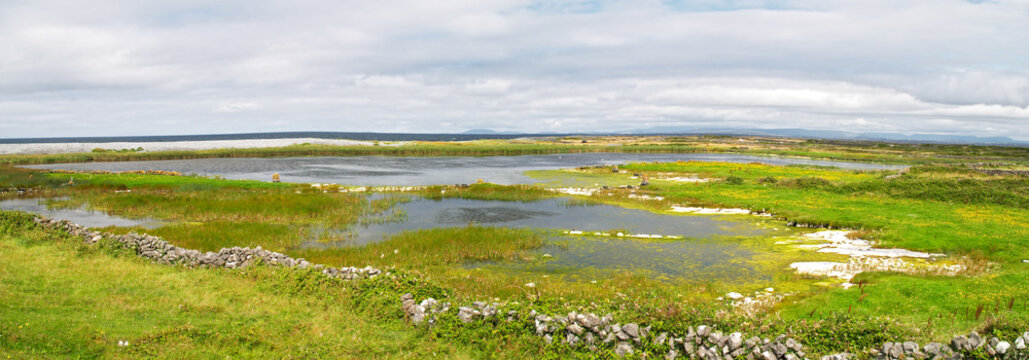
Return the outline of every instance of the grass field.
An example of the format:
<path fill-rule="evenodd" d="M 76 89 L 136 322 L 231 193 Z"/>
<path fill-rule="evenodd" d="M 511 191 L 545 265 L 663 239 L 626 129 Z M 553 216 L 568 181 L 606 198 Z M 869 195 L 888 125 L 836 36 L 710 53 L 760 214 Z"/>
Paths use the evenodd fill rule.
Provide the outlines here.
<path fill-rule="evenodd" d="M 355 290 L 348 284 L 311 274 L 257 267 L 242 271 L 155 266 L 130 255 L 105 252 L 75 244 L 72 240 L 36 231 L 5 227 L 0 234 L 0 354 L 4 358 L 105 358 L 132 359 L 147 357 L 174 359 L 189 358 L 458 358 L 484 357 L 484 349 L 437 340 L 408 326 L 397 311 L 355 298 Z M 118 341 L 128 341 L 129 347 L 119 347 Z"/>
<path fill-rule="evenodd" d="M 610 355 L 542 345 L 526 323 L 495 327 L 464 326 L 451 319 L 430 330 L 416 330 L 405 323 L 398 307 L 400 294 L 409 291 L 458 303 L 495 299 L 547 311 L 593 311 L 675 332 L 701 323 L 773 337 L 784 332 L 801 340 L 816 354 L 875 347 L 888 339 L 939 340 L 970 329 L 1008 337 L 1029 327 L 1029 243 L 1029 179 L 1013 175 L 985 175 L 959 162 L 973 158 L 1017 164 L 1026 162 L 1020 149 L 977 147 L 772 142 L 743 149 L 731 141 L 689 138 L 671 145 L 655 143 L 621 144 L 618 151 L 689 151 L 708 150 L 922 163 L 905 171 L 852 171 L 826 167 L 700 162 L 628 164 L 617 175 L 606 168 L 530 172 L 529 176 L 550 181 L 539 186 L 476 184 L 466 188 L 431 186 L 408 194 L 432 199 L 453 198 L 529 202 L 558 196 L 546 186 L 617 186 L 639 183 L 629 175 L 642 172 L 655 180 L 636 193 L 664 199 L 647 201 L 631 197 L 631 190 L 615 189 L 594 197 L 577 197 L 582 204 L 601 203 L 665 213 L 672 204 L 767 211 L 778 219 L 756 219 L 776 228 L 790 222 L 854 229 L 883 246 L 946 254 L 949 261 L 965 265 L 969 270 L 957 276 L 865 273 L 852 280 L 864 286 L 847 289 L 825 285 L 824 279 L 797 275 L 784 268 L 798 254 L 771 255 L 759 261 L 774 276 L 739 288 L 714 281 L 663 281 L 632 273 L 615 274 L 594 282 L 570 281 L 559 274 L 529 275 L 470 264 L 542 262 L 538 251 L 554 234 L 543 231 L 477 226 L 412 231 L 363 247 L 314 249 L 298 246 L 312 239 L 320 226 L 347 229 L 357 223 L 404 216 L 390 211 L 402 198 L 389 196 L 372 198 L 360 193 L 323 192 L 308 186 L 171 175 L 50 173 L 0 168 L 0 188 L 31 188 L 37 196 L 65 197 L 51 204 L 58 207 L 89 207 L 121 216 L 159 218 L 172 224 L 148 231 L 180 246 L 209 251 L 231 246 L 258 246 L 329 265 L 387 267 L 403 275 L 391 284 L 385 279 L 360 286 L 316 281 L 281 270 L 254 268 L 242 272 L 158 266 L 121 254 L 91 249 L 30 228 L 6 226 L 0 236 L 0 307 L 0 353 L 24 357 L 191 357 L 207 350 L 216 357 L 385 357 L 389 358 L 588 357 Z M 390 150 L 390 155 L 485 155 L 599 150 L 600 144 L 472 143 L 343 149 L 300 146 L 295 149 L 182 153 L 98 153 L 81 161 L 102 160 L 245 156 L 354 155 Z M 754 291 L 770 286 L 795 295 L 755 316 L 743 316 L 715 299 L 730 291 Z M 69 160 L 62 156 L 2 157 L 5 163 L 42 163 Z M 709 179 L 699 183 L 656 180 L 672 176 Z M 117 347 L 122 337 L 139 346 Z M 752 242 L 769 246 L 776 239 L 757 239 Z M 144 229 L 109 228 L 113 233 Z"/>
<path fill-rule="evenodd" d="M 695 162 L 672 164 L 636 164 L 622 167 L 634 171 L 680 172 L 719 179 L 737 176 L 743 181 L 735 184 L 724 181 L 683 185 L 657 185 L 650 190 L 676 203 L 726 206 L 768 211 L 783 218 L 803 223 L 872 230 L 867 234 L 885 246 L 948 254 L 951 258 L 965 258 L 972 263 L 990 263 L 991 269 L 984 274 L 954 277 L 866 274 L 857 279 L 869 282 L 863 291 L 836 289 L 801 298 L 780 308 L 783 317 L 802 319 L 813 313 L 850 312 L 871 316 L 890 315 L 904 323 L 926 325 L 919 328 L 922 337 L 942 337 L 964 329 L 975 328 L 991 330 L 995 327 L 1012 331 L 1029 326 L 1029 313 L 1026 308 L 1029 297 L 1029 266 L 1021 261 L 1029 256 L 1029 211 L 1023 204 L 1029 197 L 1029 179 L 1013 177 L 985 177 L 972 172 L 946 167 L 916 167 L 897 178 L 887 180 L 888 173 L 859 173 L 846 171 Z M 973 315 L 979 305 L 984 305 L 986 314 Z M 866 292 L 865 299 L 857 301 Z"/>
<path fill-rule="evenodd" d="M 750 138 L 743 142 L 734 137 L 706 136 L 688 137 L 593 137 L 585 144 L 578 140 L 547 138 L 520 140 L 483 140 L 463 142 L 415 142 L 394 146 L 341 146 L 306 144 L 269 148 L 242 148 L 189 151 L 117 152 L 101 152 L 31 155 L 0 155 L 0 165 L 18 165 L 110 161 L 169 160 L 208 158 L 383 155 L 388 156 L 469 156 L 528 155 L 597 152 L 656 153 L 734 153 L 760 155 L 786 156 L 836 160 L 906 164 L 928 164 L 978 162 L 1002 162 L 1017 166 L 1029 165 L 1029 149 L 1017 147 L 923 144 L 892 144 L 873 142 L 798 141 L 774 138 Z"/>

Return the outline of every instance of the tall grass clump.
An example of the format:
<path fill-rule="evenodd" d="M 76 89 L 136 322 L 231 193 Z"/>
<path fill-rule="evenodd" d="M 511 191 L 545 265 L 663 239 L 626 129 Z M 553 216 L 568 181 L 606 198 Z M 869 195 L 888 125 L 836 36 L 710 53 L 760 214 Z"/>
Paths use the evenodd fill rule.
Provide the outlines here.
<path fill-rule="evenodd" d="M 386 241 L 355 247 L 318 250 L 300 250 L 295 253 L 310 260 L 333 264 L 372 264 L 376 266 L 395 266 L 412 269 L 418 269 L 430 266 L 459 264 L 477 261 L 512 261 L 529 259 L 528 252 L 543 245 L 543 236 L 530 230 L 493 227 L 469 226 L 457 228 L 437 228 L 403 232 L 392 236 Z"/>
<path fill-rule="evenodd" d="M 541 187 L 528 185 L 500 185 L 485 183 L 481 184 L 471 184 L 467 186 L 429 186 L 417 193 L 422 197 L 435 200 L 450 198 L 477 200 L 510 201 L 536 201 L 554 197 L 556 194 Z"/>
<path fill-rule="evenodd" d="M 840 193 L 875 193 L 890 197 L 920 199 L 952 203 L 993 205 L 1008 206 L 1025 209 L 1029 209 L 1029 178 L 1005 178 L 987 179 L 965 178 L 923 178 L 901 177 L 890 180 L 877 180 L 852 183 L 840 186 L 832 191 Z"/>

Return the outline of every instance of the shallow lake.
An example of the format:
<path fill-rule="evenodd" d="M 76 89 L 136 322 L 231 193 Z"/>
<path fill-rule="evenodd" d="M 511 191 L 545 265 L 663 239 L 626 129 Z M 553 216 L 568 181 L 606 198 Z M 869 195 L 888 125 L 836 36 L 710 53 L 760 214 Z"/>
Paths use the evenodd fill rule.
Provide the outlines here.
<path fill-rule="evenodd" d="M 390 235 L 409 230 L 475 225 L 550 230 L 546 245 L 536 251 L 538 261 L 470 264 L 472 268 L 481 267 L 523 273 L 554 274 L 585 280 L 620 272 L 629 272 L 657 279 L 753 279 L 772 275 L 753 264 L 761 257 L 772 253 L 770 237 L 793 234 L 796 230 L 781 226 L 772 221 L 750 216 L 688 215 L 663 214 L 609 205 L 587 205 L 562 199 L 551 199 L 533 202 L 512 202 L 452 199 L 437 200 L 414 198 L 409 202 L 397 204 L 394 209 L 406 215 L 388 223 L 356 225 L 347 233 L 321 232 L 321 236 L 339 236 L 339 241 L 311 240 L 304 246 L 317 248 L 358 246 L 387 239 Z M 629 234 L 663 235 L 661 239 L 592 235 L 599 231 L 613 234 L 619 231 Z M 583 231 L 587 236 L 561 235 L 566 231 Z M 669 235 L 683 238 L 669 240 Z"/>
<path fill-rule="evenodd" d="M 540 182 L 522 173 L 531 170 L 551 170 L 584 166 L 621 164 L 633 162 L 708 161 L 719 161 L 743 163 L 758 162 L 777 165 L 804 164 L 863 170 L 888 169 L 901 169 L 907 166 L 777 157 L 770 157 L 728 154 L 641 154 L 619 153 L 583 153 L 572 154 L 472 157 L 398 157 L 376 156 L 342 157 L 248 158 L 110 162 L 34 165 L 25 167 L 40 169 L 90 170 L 121 171 L 146 170 L 176 171 L 184 174 L 217 175 L 229 179 L 270 180 L 273 174 L 279 173 L 283 182 L 306 183 L 334 183 L 363 186 L 404 186 L 473 183 L 479 179 L 496 184 L 526 184 Z"/>
<path fill-rule="evenodd" d="M 60 220 L 67 220 L 77 224 L 89 227 L 100 227 L 115 226 L 124 227 L 141 226 L 145 228 L 156 228 L 165 224 L 161 221 L 149 219 L 140 220 L 124 218 L 107 214 L 103 212 L 90 210 L 82 208 L 70 209 L 51 209 L 47 204 L 47 199 L 33 198 L 22 198 L 18 199 L 10 199 L 0 201 L 0 209 L 5 210 L 14 210 L 38 214 L 43 216 Z"/>
<path fill-rule="evenodd" d="M 537 261 L 521 262 L 488 262 L 468 264 L 468 268 L 480 268 L 527 276 L 559 276 L 567 280 L 582 282 L 597 280 L 619 274 L 640 276 L 654 280 L 670 280 L 698 282 L 716 281 L 730 283 L 739 283 L 771 280 L 777 269 L 767 267 L 766 260 L 781 255 L 772 251 L 772 244 L 759 245 L 745 239 L 732 238 L 714 239 L 688 239 L 673 241 L 652 241 L 616 238 L 576 237 L 556 237 L 549 239 L 546 245 L 536 251 Z M 793 256 L 805 254 L 789 254 Z"/>
<path fill-rule="evenodd" d="M 489 201 L 483 200 L 451 199 L 434 200 L 414 197 L 411 201 L 397 204 L 392 210 L 405 215 L 389 222 L 356 225 L 346 233 L 323 232 L 321 236 L 337 236 L 346 240 L 331 242 L 311 242 L 308 246 L 358 246 L 385 240 L 391 235 L 405 231 L 446 227 L 463 227 L 472 224 L 486 226 L 547 229 L 565 231 L 581 231 L 591 234 L 596 232 L 674 236 L 694 238 L 704 238 L 714 236 L 756 236 L 768 233 L 769 229 L 760 225 L 753 218 L 742 216 L 712 216 L 660 214 L 648 211 L 601 204 L 586 204 L 559 198 L 530 202 Z"/>

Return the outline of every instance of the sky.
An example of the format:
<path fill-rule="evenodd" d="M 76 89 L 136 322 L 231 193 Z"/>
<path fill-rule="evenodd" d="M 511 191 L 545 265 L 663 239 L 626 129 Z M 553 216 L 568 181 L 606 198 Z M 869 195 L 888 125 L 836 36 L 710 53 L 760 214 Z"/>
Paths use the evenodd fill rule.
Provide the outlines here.
<path fill-rule="evenodd" d="M 294 131 L 454 133 L 472 129 L 523 132 L 599 132 L 660 127 L 843 130 L 848 131 L 1003 136 L 1029 141 L 1029 0 L 902 0 L 727 0 L 526 1 L 518 0 L 245 1 L 153 0 L 0 0 L 0 138 L 195 134 Z"/>

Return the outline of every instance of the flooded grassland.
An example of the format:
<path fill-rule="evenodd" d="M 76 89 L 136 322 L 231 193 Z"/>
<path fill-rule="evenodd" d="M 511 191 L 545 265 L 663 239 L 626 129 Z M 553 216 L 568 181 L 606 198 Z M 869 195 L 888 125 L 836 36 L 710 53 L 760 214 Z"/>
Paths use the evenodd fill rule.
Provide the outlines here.
<path fill-rule="evenodd" d="M 546 307 L 616 313 L 623 318 L 679 324 L 719 322 L 732 329 L 784 328 L 806 322 L 887 317 L 910 336 L 931 339 L 985 326 L 1025 327 L 1029 317 L 1023 299 L 1029 298 L 1029 271 L 1021 261 L 1029 251 L 1029 215 L 1021 193 L 982 175 L 954 168 L 885 166 L 783 161 L 749 157 L 609 153 L 461 159 L 445 158 L 396 158 L 208 159 L 194 162 L 90 163 L 46 166 L 51 169 L 122 171 L 135 167 L 238 179 L 265 180 L 280 171 L 284 179 L 313 183 L 317 186 L 155 175 L 153 183 L 117 174 L 39 174 L 62 184 L 73 177 L 76 184 L 51 191 L 52 201 L 17 199 L 0 201 L 0 206 L 64 216 L 83 211 L 112 220 L 91 225 L 115 232 L 144 231 L 186 248 L 215 251 L 222 247 L 257 246 L 332 266 L 372 266 L 404 272 L 448 290 L 448 301 L 532 302 Z M 1011 305 L 990 307 L 970 315 L 967 308 L 1010 301 Z"/>

